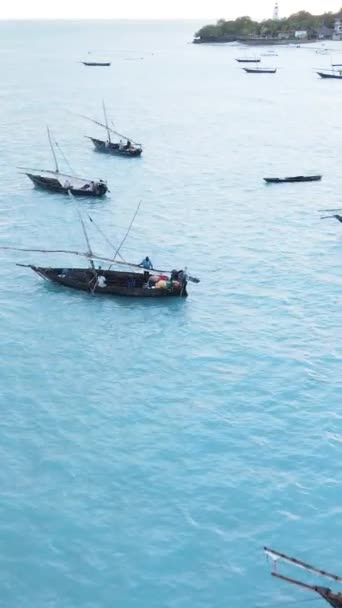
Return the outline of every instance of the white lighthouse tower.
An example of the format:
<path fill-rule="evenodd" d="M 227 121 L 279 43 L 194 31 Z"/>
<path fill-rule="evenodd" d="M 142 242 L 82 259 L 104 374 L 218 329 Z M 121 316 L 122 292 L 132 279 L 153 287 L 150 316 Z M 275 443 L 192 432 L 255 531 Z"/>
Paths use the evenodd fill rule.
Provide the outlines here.
<path fill-rule="evenodd" d="M 278 2 L 276 2 L 274 7 L 273 16 L 273 20 L 279 20 L 279 6 Z"/>

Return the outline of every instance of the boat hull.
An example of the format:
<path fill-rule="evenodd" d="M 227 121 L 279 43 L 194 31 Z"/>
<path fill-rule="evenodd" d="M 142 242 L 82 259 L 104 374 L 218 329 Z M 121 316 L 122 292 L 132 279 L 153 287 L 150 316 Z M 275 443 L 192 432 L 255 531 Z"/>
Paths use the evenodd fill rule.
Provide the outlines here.
<path fill-rule="evenodd" d="M 276 69 L 264 69 L 260 68 L 256 69 L 250 68 L 243 68 L 243 69 L 246 73 L 261 74 L 275 74 L 277 70 Z"/>
<path fill-rule="evenodd" d="M 80 197 L 94 197 L 96 198 L 104 196 L 108 190 L 106 184 L 102 184 L 98 191 L 94 192 L 89 188 L 67 188 L 61 185 L 57 179 L 26 173 L 26 174 L 36 187 L 50 192 L 58 193 L 68 195 L 69 191 L 75 196 Z"/>
<path fill-rule="evenodd" d="M 120 149 L 119 144 L 110 142 L 110 143 L 105 142 L 105 141 L 90 137 L 90 138 L 94 145 L 97 151 L 108 154 L 113 155 L 120 156 L 128 158 L 132 158 L 141 156 L 142 152 L 142 148 L 127 148 L 125 147 Z"/>
<path fill-rule="evenodd" d="M 321 72 L 317 72 L 318 75 L 323 79 L 342 79 L 342 73 L 340 74 L 332 74 Z"/>
<path fill-rule="evenodd" d="M 253 64 L 260 63 L 261 61 L 261 59 L 236 59 L 237 62 L 242 63 L 249 63 Z"/>
<path fill-rule="evenodd" d="M 111 66 L 111 62 L 82 62 L 83 64 L 84 65 L 88 67 L 107 67 Z"/>
<path fill-rule="evenodd" d="M 186 283 L 168 288 L 152 288 L 146 287 L 145 276 L 141 273 L 113 271 L 109 270 L 97 271 L 96 270 L 81 268 L 77 269 L 71 268 L 56 268 L 38 267 L 30 264 L 30 268 L 40 276 L 45 279 L 63 286 L 93 294 L 112 296 L 119 296 L 144 298 L 187 297 Z M 98 285 L 98 273 L 102 275 L 106 280 L 106 285 L 102 287 Z"/>
<path fill-rule="evenodd" d="M 319 181 L 323 178 L 322 177 L 321 175 L 317 175 L 313 176 L 300 176 L 281 178 L 264 178 L 265 182 L 270 184 L 281 183 L 295 183 L 310 182 Z"/>

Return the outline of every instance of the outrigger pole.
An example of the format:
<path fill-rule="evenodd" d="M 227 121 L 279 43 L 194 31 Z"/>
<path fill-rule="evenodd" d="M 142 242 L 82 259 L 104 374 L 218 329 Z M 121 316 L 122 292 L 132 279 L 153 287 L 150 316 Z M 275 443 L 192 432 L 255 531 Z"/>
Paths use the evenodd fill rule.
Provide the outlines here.
<path fill-rule="evenodd" d="M 287 555 L 267 547 L 263 547 L 265 552 L 275 563 L 278 559 L 279 560 L 292 564 L 296 566 L 315 573 L 315 574 L 330 578 L 337 582 L 342 582 L 342 577 L 336 575 L 310 565 L 302 561 L 292 557 L 287 556 Z M 283 577 L 275 572 L 273 572 L 272 575 L 277 575 L 278 577 L 288 579 L 285 577 Z"/>

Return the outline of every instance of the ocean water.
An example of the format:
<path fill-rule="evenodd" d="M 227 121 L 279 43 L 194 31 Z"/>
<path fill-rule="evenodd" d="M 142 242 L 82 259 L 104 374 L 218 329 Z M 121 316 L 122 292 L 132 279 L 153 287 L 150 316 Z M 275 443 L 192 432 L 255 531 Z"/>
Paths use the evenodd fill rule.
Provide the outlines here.
<path fill-rule="evenodd" d="M 341 407 L 341 225 L 334 220 L 321 221 L 318 210 L 342 205 L 341 138 L 342 83 L 320 80 L 312 68 L 329 65 L 330 57 L 316 55 L 313 50 L 289 48 L 264 61 L 280 68 L 275 76 L 246 75 L 233 59 L 242 52 L 232 47 L 190 45 L 192 34 L 201 24 L 186 22 L 1 22 L 0 57 L 1 72 L 0 244 L 23 247 L 85 249 L 75 202 L 36 190 L 17 167 L 53 167 L 44 125 L 48 125 L 77 174 L 108 179 L 111 192 L 104 200 L 79 202 L 117 245 L 121 239 L 140 199 L 142 207 L 121 253 L 135 263 L 148 254 L 157 267 L 186 267 L 202 281 L 189 287 L 188 300 L 150 302 L 94 297 L 49 285 L 15 262 L 53 265 L 80 264 L 79 260 L 50 254 L 1 252 L 0 307 L 1 388 L 0 471 L 0 604 L 5 608 L 202 608 L 223 606 L 273 608 L 316 598 L 272 579 L 261 548 L 266 544 L 340 574 L 342 412 Z M 103 98 L 118 129 L 144 144 L 143 158 L 130 161 L 96 154 L 84 136 L 102 132 L 76 114 L 100 117 Z M 267 187 L 263 176 L 313 172 L 323 173 L 322 183 Z M 89 57 L 112 60 L 110 69 L 88 69 L 78 62 Z M 94 251 L 112 253 L 92 226 L 89 232 Z M 334 42 L 334 59 L 339 59 L 342 48 Z"/>

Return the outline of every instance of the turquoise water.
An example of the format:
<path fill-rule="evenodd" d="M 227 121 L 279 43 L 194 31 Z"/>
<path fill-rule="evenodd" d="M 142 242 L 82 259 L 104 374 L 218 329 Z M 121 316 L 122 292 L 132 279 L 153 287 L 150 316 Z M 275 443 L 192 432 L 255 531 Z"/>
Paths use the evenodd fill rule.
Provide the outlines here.
<path fill-rule="evenodd" d="M 333 220 L 320 221 L 317 209 L 341 206 L 341 83 L 318 80 L 311 67 L 328 65 L 330 59 L 305 49 L 281 49 L 279 57 L 264 60 L 281 68 L 276 76 L 247 76 L 234 61 L 237 51 L 228 47 L 188 45 L 197 23 L 1 23 L 1 191 L 0 240 L 2 245 L 85 249 L 73 201 L 34 190 L 16 166 L 52 167 L 44 126 L 49 124 L 76 172 L 109 180 L 111 194 L 105 200 L 81 203 L 116 245 L 121 239 L 140 198 L 143 205 L 122 253 L 134 262 L 149 254 L 156 267 L 188 267 L 202 282 L 190 287 L 187 301 L 143 302 L 92 297 L 49 285 L 14 262 L 66 265 L 76 260 L 49 255 L 2 252 L 0 334 L 1 338 L 0 599 L 5 608 L 126 608 L 272 607 L 314 598 L 271 579 L 261 549 L 264 543 L 340 573 L 341 491 L 341 225 Z M 146 146 L 142 159 L 129 161 L 96 154 L 83 136 L 102 133 L 70 112 L 99 116 L 103 98 L 118 128 Z M 322 183 L 266 187 L 262 176 L 313 172 L 324 174 Z M 89 70 L 77 62 L 91 55 L 113 61 L 110 69 Z M 94 249 L 109 253 L 99 234 L 89 229 Z"/>

